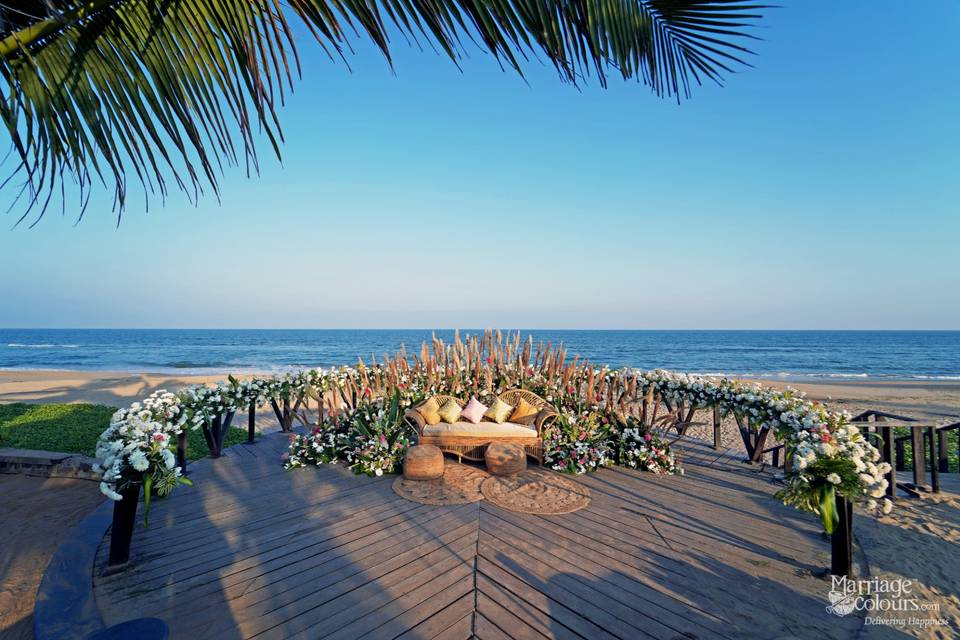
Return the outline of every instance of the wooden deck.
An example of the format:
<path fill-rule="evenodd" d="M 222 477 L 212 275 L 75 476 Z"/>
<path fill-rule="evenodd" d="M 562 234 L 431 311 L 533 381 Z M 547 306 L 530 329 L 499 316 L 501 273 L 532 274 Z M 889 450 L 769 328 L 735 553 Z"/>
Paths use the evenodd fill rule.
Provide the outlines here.
<path fill-rule="evenodd" d="M 157 616 L 169 621 L 172 638 L 643 638 L 850 637 L 862 623 L 857 617 L 840 618 L 825 612 L 829 583 L 811 574 L 829 565 L 829 550 L 813 519 L 777 503 L 769 478 L 726 455 L 695 444 L 687 447 L 685 476 L 664 478 L 613 468 L 576 480 L 591 488 L 593 499 L 589 508 L 564 516 L 535 516 L 504 511 L 485 502 L 446 508 L 406 502 L 391 491 L 392 478 L 360 478 L 337 466 L 286 472 L 278 459 L 286 439 L 275 433 L 254 445 L 233 447 L 225 457 L 196 465 L 193 471 L 194 487 L 178 489 L 169 500 L 154 503 L 149 529 L 134 533 L 133 568 L 114 576 L 94 576 L 97 603 L 108 625 L 139 616 Z M 106 540 L 97 555 L 99 568 L 105 563 Z"/>

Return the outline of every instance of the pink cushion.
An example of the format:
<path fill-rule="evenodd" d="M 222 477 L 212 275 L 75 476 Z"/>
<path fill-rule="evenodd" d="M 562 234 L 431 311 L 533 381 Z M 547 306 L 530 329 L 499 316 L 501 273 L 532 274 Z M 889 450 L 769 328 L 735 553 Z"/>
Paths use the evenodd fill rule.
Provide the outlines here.
<path fill-rule="evenodd" d="M 463 409 L 461 413 L 462 418 L 474 424 L 479 423 L 488 407 L 477 400 L 476 397 L 472 397 L 468 403 Z"/>

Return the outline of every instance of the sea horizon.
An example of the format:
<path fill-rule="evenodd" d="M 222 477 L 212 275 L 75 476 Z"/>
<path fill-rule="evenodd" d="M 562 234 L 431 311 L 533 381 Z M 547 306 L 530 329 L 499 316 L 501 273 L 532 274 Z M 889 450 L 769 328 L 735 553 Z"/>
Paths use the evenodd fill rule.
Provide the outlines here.
<path fill-rule="evenodd" d="M 850 380 L 960 381 L 960 330 L 694 329 L 519 329 L 524 338 L 565 345 L 571 358 L 576 354 L 599 365 L 648 369 L 660 368 L 710 376 L 725 376 L 789 381 Z M 294 370 L 355 365 L 358 357 L 369 363 L 404 347 L 411 354 L 434 334 L 448 342 L 453 339 L 455 329 L 0 329 L 0 371 L 48 370 L 107 371 L 188 375 L 271 373 Z M 460 329 L 461 335 L 477 335 L 483 329 Z"/>

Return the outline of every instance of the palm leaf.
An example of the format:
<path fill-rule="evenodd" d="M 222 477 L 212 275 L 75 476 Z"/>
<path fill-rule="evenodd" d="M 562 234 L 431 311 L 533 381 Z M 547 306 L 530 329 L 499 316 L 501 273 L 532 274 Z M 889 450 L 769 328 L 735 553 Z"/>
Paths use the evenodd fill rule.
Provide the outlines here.
<path fill-rule="evenodd" d="M 723 75 L 744 64 L 749 52 L 742 44 L 763 7 L 744 0 L 45 0 L 8 0 L 0 5 L 0 114 L 12 144 L 10 175 L 4 187 L 23 208 L 22 220 L 34 210 L 38 221 L 56 193 L 64 200 L 67 187 L 77 191 L 81 217 L 94 182 L 112 189 L 118 223 L 132 186 L 142 190 L 148 206 L 151 196 L 167 197 L 171 183 L 194 199 L 206 191 L 219 195 L 218 177 L 225 165 L 245 164 L 248 174 L 258 171 L 256 144 L 263 137 L 279 158 L 282 137 L 276 113 L 300 68 L 290 22 L 302 21 L 330 56 L 342 56 L 352 37 L 367 36 L 390 61 L 392 34 L 435 48 L 456 62 L 473 46 L 490 53 L 503 65 L 519 72 L 529 58 L 547 59 L 563 80 L 576 83 L 592 75 L 604 86 L 611 75 L 643 82 L 658 96 L 689 97 L 692 86 L 705 79 L 720 83 Z"/>

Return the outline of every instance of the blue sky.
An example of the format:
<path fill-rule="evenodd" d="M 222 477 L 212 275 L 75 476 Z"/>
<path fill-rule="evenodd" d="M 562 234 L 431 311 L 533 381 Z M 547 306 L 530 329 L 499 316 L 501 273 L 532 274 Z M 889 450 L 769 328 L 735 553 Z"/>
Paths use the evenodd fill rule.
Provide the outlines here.
<path fill-rule="evenodd" d="M 890 1 L 872 4 L 795 2 L 767 13 L 753 67 L 729 78 L 724 88 L 706 86 L 682 104 L 653 97 L 643 85 L 613 81 L 606 91 L 593 82 L 579 89 L 561 83 L 551 69 L 529 64 L 526 82 L 478 52 L 457 69 L 446 59 L 396 43 L 394 72 L 371 47 L 359 44 L 350 69 L 329 61 L 312 43 L 302 43 L 303 78 L 281 115 L 287 140 L 281 167 L 262 146 L 262 175 L 247 181 L 241 168 L 227 170 L 220 205 L 210 196 L 194 207 L 178 194 L 146 215 L 133 199 L 118 230 L 106 199 L 95 200 L 79 226 L 54 213 L 33 229 L 0 230 L 0 327 L 395 327 L 520 326 L 551 328 L 960 328 L 960 211 L 960 86 L 954 80 L 959 53 L 960 4 L 947 0 L 917 5 Z"/>

